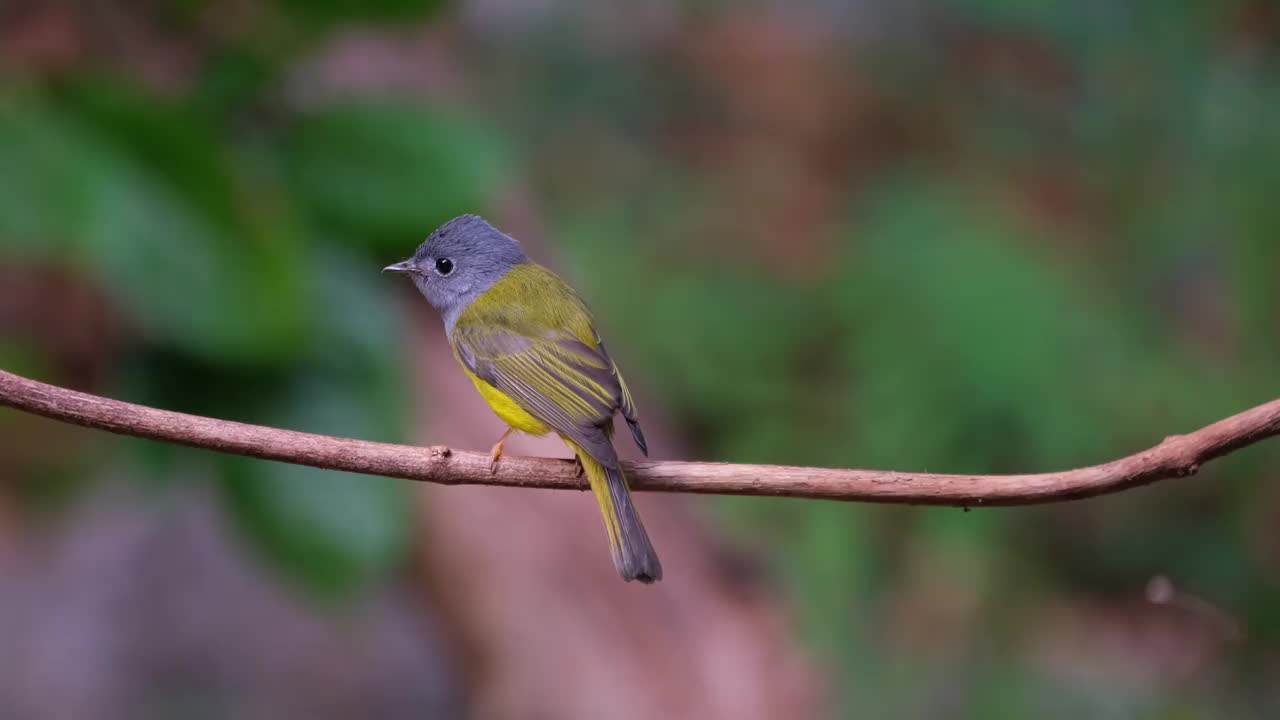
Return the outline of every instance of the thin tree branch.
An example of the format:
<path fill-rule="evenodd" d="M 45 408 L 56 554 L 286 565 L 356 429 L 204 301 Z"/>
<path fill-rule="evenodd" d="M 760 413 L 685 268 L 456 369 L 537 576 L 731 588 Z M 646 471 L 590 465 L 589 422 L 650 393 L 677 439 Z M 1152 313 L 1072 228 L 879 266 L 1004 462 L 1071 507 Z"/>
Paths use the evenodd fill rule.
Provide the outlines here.
<path fill-rule="evenodd" d="M 1195 474 L 1203 463 L 1280 433 L 1280 400 L 1274 400 L 1185 435 L 1171 436 L 1151 449 L 1104 464 L 1060 472 L 1019 475 L 959 475 L 693 462 L 644 462 L 624 464 L 633 489 L 651 491 L 799 497 L 855 501 L 958 506 L 1011 505 L 1046 503 L 1111 493 L 1164 479 Z M 235 454 L 337 470 L 453 485 L 477 485 L 586 490 L 585 480 L 575 477 L 573 462 L 566 460 L 504 456 L 495 475 L 489 473 L 489 454 L 454 450 L 444 446 L 414 447 L 327 436 L 220 420 L 150 408 L 41 383 L 0 370 L 0 404 L 61 421 L 116 433 Z"/>

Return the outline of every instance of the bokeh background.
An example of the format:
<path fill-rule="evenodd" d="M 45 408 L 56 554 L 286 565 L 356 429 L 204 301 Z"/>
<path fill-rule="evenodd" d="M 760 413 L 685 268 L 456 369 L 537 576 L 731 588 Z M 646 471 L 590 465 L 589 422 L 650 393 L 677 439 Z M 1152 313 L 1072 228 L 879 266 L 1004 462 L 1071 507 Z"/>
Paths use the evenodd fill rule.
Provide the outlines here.
<path fill-rule="evenodd" d="M 1059 469 L 1103 461 L 1278 396 L 1280 371 L 1280 8 L 1268 0 L 717 2 L 322 0 L 4 0 L 0 5 L 0 367 L 58 384 L 175 410 L 377 440 L 487 448 L 501 430 L 451 363 L 437 320 L 403 280 L 378 275 L 443 220 L 480 211 L 582 290 L 638 396 L 656 457 L 982 473 Z M 106 435 L 0 410 L 0 718 L 1280 718 L 1280 443 L 1264 444 L 1208 466 L 1199 476 L 1085 502 L 1033 508 L 965 511 L 786 500 L 642 496 L 640 503 L 669 575 L 653 589 L 615 581 L 592 500 L 584 494 L 436 488 L 227 457 Z M 520 440 L 512 450 L 563 455 L 557 445 Z"/>

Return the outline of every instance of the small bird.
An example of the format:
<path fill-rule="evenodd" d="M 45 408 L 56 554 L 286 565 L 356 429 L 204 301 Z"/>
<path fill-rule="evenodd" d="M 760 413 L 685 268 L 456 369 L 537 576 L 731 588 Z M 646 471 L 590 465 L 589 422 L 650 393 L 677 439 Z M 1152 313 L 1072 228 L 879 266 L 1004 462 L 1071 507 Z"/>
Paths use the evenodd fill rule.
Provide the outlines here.
<path fill-rule="evenodd" d="M 537 436 L 555 431 L 575 454 L 601 508 L 614 563 L 623 580 L 650 583 L 662 579 L 662 568 L 635 508 L 612 441 L 614 415 L 620 411 L 636 444 L 647 456 L 647 447 L 630 392 L 594 327 L 592 315 L 576 292 L 553 272 L 527 259 L 518 242 L 475 215 L 463 215 L 441 225 L 420 245 L 412 258 L 383 269 L 409 275 L 426 300 L 441 314 L 454 355 L 483 398 L 508 427 L 492 449 L 491 472 L 496 472 L 505 440 L 516 430 Z"/>

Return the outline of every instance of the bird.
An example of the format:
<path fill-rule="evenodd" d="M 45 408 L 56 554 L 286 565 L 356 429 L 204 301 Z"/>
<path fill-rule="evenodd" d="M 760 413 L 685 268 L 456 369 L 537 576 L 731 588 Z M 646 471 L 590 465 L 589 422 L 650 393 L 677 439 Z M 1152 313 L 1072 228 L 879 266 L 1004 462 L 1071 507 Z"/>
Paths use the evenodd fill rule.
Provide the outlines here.
<path fill-rule="evenodd" d="M 475 214 L 456 216 L 430 233 L 409 259 L 385 267 L 383 271 L 408 275 L 429 304 L 440 314 L 454 356 L 478 392 L 507 427 L 491 451 L 490 472 L 497 472 L 505 442 L 515 430 L 532 435 L 557 434 L 574 453 L 579 468 L 587 477 L 602 514 L 614 565 L 623 580 L 650 584 L 662 579 L 662 566 L 638 514 L 613 443 L 615 415 L 621 413 L 635 443 L 647 457 L 648 449 L 631 393 L 595 327 L 594 317 L 580 296 L 554 272 L 528 259 L 519 242 Z"/>

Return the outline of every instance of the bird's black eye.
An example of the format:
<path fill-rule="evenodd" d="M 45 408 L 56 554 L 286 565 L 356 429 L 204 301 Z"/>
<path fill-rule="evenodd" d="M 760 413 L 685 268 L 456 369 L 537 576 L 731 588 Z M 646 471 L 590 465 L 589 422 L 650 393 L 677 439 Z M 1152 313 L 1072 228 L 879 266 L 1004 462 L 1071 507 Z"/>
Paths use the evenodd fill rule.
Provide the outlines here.
<path fill-rule="evenodd" d="M 454 264 L 452 260 L 447 258 L 440 258 L 435 261 L 435 268 L 441 276 L 446 276 L 452 273 L 454 269 Z"/>

